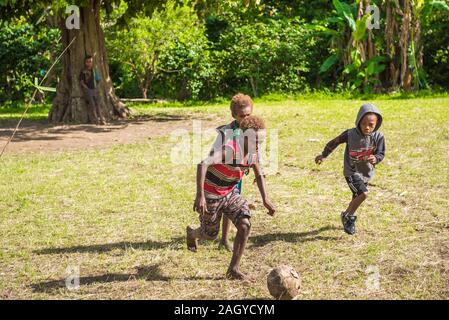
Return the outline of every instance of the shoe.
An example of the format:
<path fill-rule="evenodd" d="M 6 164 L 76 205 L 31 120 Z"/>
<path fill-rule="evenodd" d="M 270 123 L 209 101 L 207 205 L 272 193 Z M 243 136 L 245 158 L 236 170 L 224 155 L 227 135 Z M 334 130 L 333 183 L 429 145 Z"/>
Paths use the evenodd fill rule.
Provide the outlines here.
<path fill-rule="evenodd" d="M 353 215 L 351 215 L 348 213 L 342 212 L 341 214 L 341 218 L 343 226 L 345 232 L 350 235 L 354 235 L 356 232 L 355 225 L 356 219 L 357 221 L 357 216 Z"/>

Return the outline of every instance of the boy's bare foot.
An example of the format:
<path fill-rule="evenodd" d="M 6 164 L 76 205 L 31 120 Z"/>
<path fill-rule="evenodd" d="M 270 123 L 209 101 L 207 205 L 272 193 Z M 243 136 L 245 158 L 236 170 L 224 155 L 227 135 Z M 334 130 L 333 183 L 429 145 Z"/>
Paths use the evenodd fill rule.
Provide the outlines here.
<path fill-rule="evenodd" d="M 193 252 L 197 252 L 197 248 L 198 242 L 197 244 L 197 239 L 193 237 L 193 232 L 194 230 L 189 226 L 187 226 L 186 231 L 187 246 L 188 250 L 189 250 Z"/>
<path fill-rule="evenodd" d="M 241 272 L 237 269 L 228 269 L 226 274 L 226 278 L 232 280 L 240 280 L 246 282 L 255 282 L 255 280 L 251 277 Z"/>
<path fill-rule="evenodd" d="M 223 249 L 228 250 L 226 251 L 232 252 L 233 250 L 231 243 L 228 241 L 223 241 L 222 239 L 219 243 L 218 247 L 220 250 Z"/>

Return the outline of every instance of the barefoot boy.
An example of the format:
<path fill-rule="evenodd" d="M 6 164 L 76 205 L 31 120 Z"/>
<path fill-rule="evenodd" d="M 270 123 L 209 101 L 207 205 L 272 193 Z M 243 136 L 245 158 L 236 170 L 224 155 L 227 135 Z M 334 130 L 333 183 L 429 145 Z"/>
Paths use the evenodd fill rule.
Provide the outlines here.
<path fill-rule="evenodd" d="M 372 104 L 363 104 L 360 109 L 355 123 L 356 127 L 345 131 L 334 139 L 327 143 L 322 153 L 315 158 L 315 163 L 320 164 L 340 143 L 346 143 L 346 147 L 344 155 L 344 176 L 353 194 L 353 198 L 345 212 L 341 212 L 341 218 L 345 232 L 352 235 L 355 234 L 356 211 L 363 201 L 366 200 L 368 193 L 367 184 L 374 175 L 375 171 L 375 166 L 381 162 L 384 158 L 385 152 L 385 142 L 384 135 L 378 131 L 382 123 L 382 117 L 378 109 Z"/>
<path fill-rule="evenodd" d="M 234 242 L 232 258 L 226 276 L 231 279 L 250 280 L 247 276 L 239 270 L 239 264 L 244 251 L 249 234 L 251 225 L 250 221 L 251 215 L 247 202 L 236 189 L 237 185 L 248 170 L 253 168 L 264 206 L 268 209 L 268 214 L 274 215 L 275 209 L 266 195 L 265 184 L 257 154 L 258 146 L 265 137 L 265 126 L 263 120 L 254 116 L 247 116 L 240 123 L 241 134 L 230 139 L 226 139 L 220 149 L 214 148 L 215 151 L 198 165 L 197 176 L 197 193 L 193 208 L 200 214 L 200 227 L 193 229 L 187 226 L 187 245 L 189 250 L 196 252 L 198 239 L 215 239 L 218 234 L 222 215 L 228 217 L 237 228 L 237 234 Z"/>
<path fill-rule="evenodd" d="M 211 154 L 213 154 L 214 150 L 220 150 L 226 139 L 232 139 L 235 135 L 239 133 L 240 124 L 242 120 L 251 115 L 253 111 L 253 102 L 250 96 L 239 93 L 232 97 L 230 106 L 231 114 L 234 119 L 231 123 L 218 127 L 217 130 L 219 133 L 212 147 Z M 228 239 L 231 225 L 230 224 L 230 220 L 225 216 L 223 217 L 222 232 L 222 237 L 218 248 L 224 248 L 229 251 L 232 251 L 232 246 Z M 242 180 L 236 185 L 236 192 L 237 190 L 240 194 L 242 190 Z M 261 160 L 259 151 L 259 161 Z"/>

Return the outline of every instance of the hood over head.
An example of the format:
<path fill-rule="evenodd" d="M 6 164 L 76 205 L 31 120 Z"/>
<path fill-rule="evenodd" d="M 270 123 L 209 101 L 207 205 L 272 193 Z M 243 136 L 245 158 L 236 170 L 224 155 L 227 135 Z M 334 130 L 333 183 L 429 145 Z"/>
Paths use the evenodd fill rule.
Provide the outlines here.
<path fill-rule="evenodd" d="M 359 125 L 363 117 L 368 113 L 373 113 L 377 115 L 378 119 L 377 124 L 373 132 L 377 131 L 380 127 L 382 123 L 382 116 L 379 110 L 374 104 L 368 103 L 367 104 L 363 104 L 360 108 L 355 123 L 356 127 L 360 132 Z"/>

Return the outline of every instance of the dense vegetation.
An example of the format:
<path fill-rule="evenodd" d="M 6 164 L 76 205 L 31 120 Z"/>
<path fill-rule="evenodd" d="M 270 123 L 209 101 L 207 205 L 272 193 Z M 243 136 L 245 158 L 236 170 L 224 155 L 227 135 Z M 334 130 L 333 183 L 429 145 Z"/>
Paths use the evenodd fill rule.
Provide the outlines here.
<path fill-rule="evenodd" d="M 111 77 L 119 97 L 167 98 L 180 100 L 191 99 L 209 99 L 232 94 L 241 91 L 257 96 L 275 92 L 282 93 L 294 93 L 321 90 L 372 93 L 429 89 L 440 91 L 449 89 L 449 35 L 446 29 L 449 24 L 449 6 L 447 0 L 404 0 L 308 1 L 300 0 L 278 1 L 202 1 L 170 1 L 148 14 L 143 9 L 131 17 L 125 16 L 129 5 L 126 1 L 114 1 L 108 11 L 103 9 L 102 25 L 104 29 Z M 30 98 L 35 78 L 40 79 L 61 50 L 59 30 L 45 19 L 23 17 L 8 19 L 2 17 L 0 27 L 0 102 Z M 379 10 L 379 28 L 366 28 L 374 18 L 367 9 L 369 5 Z M 44 85 L 56 87 L 58 79 L 57 68 Z"/>

